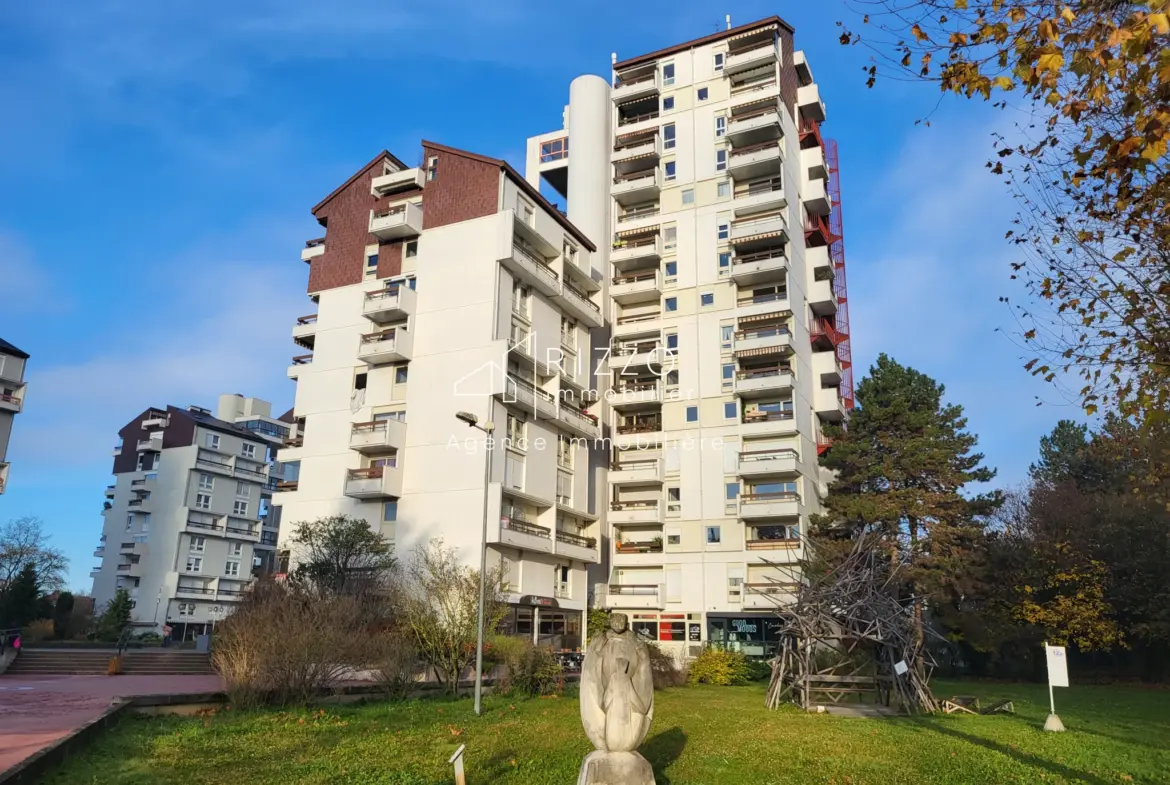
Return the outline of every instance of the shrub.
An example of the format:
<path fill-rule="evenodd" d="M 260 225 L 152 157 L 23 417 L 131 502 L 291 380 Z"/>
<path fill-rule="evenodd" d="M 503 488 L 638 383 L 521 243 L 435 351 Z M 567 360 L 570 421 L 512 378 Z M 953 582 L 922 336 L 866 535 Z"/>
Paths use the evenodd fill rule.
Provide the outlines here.
<path fill-rule="evenodd" d="M 773 671 L 771 666 L 768 662 L 759 660 L 752 660 L 747 661 L 748 671 L 748 677 L 750 681 L 767 681 L 771 679 Z"/>
<path fill-rule="evenodd" d="M 686 671 L 680 667 L 676 658 L 653 643 L 648 645 L 654 690 L 659 690 L 683 685 L 687 683 Z"/>
<path fill-rule="evenodd" d="M 537 647 L 529 645 L 518 658 L 515 668 L 509 667 L 509 679 L 513 689 L 521 694 L 533 697 L 547 695 L 560 694 L 564 688 L 564 670 L 549 647 Z"/>
<path fill-rule="evenodd" d="M 749 679 L 749 667 L 743 653 L 717 648 L 708 647 L 689 664 L 688 683 L 693 684 L 701 683 L 722 686 L 734 686 L 747 684 Z"/>
<path fill-rule="evenodd" d="M 54 622 L 50 619 L 40 619 L 29 623 L 22 628 L 21 635 L 22 644 L 28 644 L 37 643 L 51 639 L 54 635 Z"/>
<path fill-rule="evenodd" d="M 587 621 L 587 629 L 588 639 L 591 640 L 601 635 L 609 626 L 610 611 L 603 609 L 591 609 L 588 614 Z"/>
<path fill-rule="evenodd" d="M 379 635 L 376 657 L 373 662 L 372 669 L 378 682 L 384 690 L 388 698 L 395 700 L 405 699 L 416 685 L 421 669 L 417 650 L 412 636 L 395 631 L 386 631 Z"/>
<path fill-rule="evenodd" d="M 144 644 L 154 644 L 161 643 L 162 639 L 162 636 L 155 632 L 146 632 L 134 637 L 134 640 Z"/>

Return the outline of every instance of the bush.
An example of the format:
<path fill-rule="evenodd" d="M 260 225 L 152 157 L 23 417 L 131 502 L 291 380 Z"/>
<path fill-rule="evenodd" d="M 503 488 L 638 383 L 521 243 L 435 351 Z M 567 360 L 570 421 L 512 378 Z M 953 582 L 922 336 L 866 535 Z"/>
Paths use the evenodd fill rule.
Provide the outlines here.
<path fill-rule="evenodd" d="M 28 644 L 37 643 L 51 639 L 54 635 L 54 622 L 50 619 L 39 619 L 28 624 L 23 627 L 21 633 L 22 644 Z"/>
<path fill-rule="evenodd" d="M 735 686 L 748 684 L 750 671 L 747 661 L 742 653 L 718 648 L 708 647 L 689 664 L 688 684 L 708 684 L 720 686 Z"/>
<path fill-rule="evenodd" d="M 751 660 L 747 661 L 748 671 L 748 677 L 750 681 L 770 681 L 773 672 L 772 667 L 768 662 L 759 660 Z"/>
<path fill-rule="evenodd" d="M 418 654 L 412 636 L 394 631 L 380 633 L 377 655 L 372 668 L 376 678 L 390 700 L 401 700 L 407 698 L 416 685 L 421 669 Z"/>
<path fill-rule="evenodd" d="M 564 669 L 549 647 L 537 647 L 529 645 L 520 656 L 514 669 L 509 666 L 509 678 L 513 690 L 521 694 L 533 697 L 547 695 L 562 694 L 564 687 Z"/>
<path fill-rule="evenodd" d="M 143 644 L 157 644 L 162 642 L 162 636 L 155 632 L 146 632 L 134 637 L 134 640 Z"/>
<path fill-rule="evenodd" d="M 680 667 L 675 657 L 651 642 L 648 646 L 654 688 L 656 691 L 672 687 L 682 686 L 687 683 L 687 675 L 685 670 Z"/>

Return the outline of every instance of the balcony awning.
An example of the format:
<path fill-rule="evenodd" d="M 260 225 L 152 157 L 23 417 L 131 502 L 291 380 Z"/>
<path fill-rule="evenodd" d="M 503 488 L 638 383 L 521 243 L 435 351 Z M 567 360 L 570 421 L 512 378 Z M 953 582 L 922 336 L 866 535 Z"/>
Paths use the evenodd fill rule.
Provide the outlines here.
<path fill-rule="evenodd" d="M 755 28 L 749 31 L 732 36 L 727 39 L 729 42 L 751 37 L 758 36 L 760 33 L 777 29 L 778 25 L 773 23 L 766 26 Z"/>
<path fill-rule="evenodd" d="M 792 310 L 783 310 L 779 311 L 741 317 L 738 321 L 740 325 L 747 324 L 754 324 L 774 320 L 786 320 L 792 316 Z"/>
<path fill-rule="evenodd" d="M 758 108 L 771 107 L 778 108 L 780 99 L 775 96 L 771 96 L 756 100 L 735 104 L 734 109 L 736 114 L 753 111 Z M 736 119 L 734 114 L 731 119 Z"/>
<path fill-rule="evenodd" d="M 754 241 L 783 236 L 784 232 L 782 231 L 774 231 L 770 232 L 767 232 L 742 236 L 740 237 L 733 237 L 731 242 L 734 244 L 749 241 Z"/>
<path fill-rule="evenodd" d="M 615 135 L 615 146 L 621 146 L 629 142 L 626 140 L 649 139 L 658 135 L 658 127 L 624 134 Z"/>
<path fill-rule="evenodd" d="M 624 164 L 629 162 L 641 160 L 657 156 L 657 152 L 646 152 L 648 153 L 643 153 L 633 156 L 622 158 L 620 163 Z"/>
<path fill-rule="evenodd" d="M 786 345 L 777 345 L 779 346 L 763 347 L 750 349 L 738 350 L 734 352 L 734 358 L 740 359 L 779 354 L 784 352 L 789 347 Z"/>
<path fill-rule="evenodd" d="M 620 231 L 616 233 L 617 238 L 624 237 L 637 236 L 647 234 L 658 233 L 661 225 L 655 224 L 649 226 L 639 227 L 631 229 Z"/>

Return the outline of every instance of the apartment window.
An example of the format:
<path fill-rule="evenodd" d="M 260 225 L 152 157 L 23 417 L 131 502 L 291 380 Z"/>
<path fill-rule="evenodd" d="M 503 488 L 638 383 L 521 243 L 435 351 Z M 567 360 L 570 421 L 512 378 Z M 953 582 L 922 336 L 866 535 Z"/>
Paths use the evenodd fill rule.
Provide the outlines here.
<path fill-rule="evenodd" d="M 730 232 L 729 226 L 729 222 L 725 220 L 720 220 L 717 224 L 717 240 L 722 241 L 728 241 Z"/>
<path fill-rule="evenodd" d="M 727 150 L 716 150 L 716 163 L 715 167 L 716 171 L 726 171 L 727 167 Z"/>
<path fill-rule="evenodd" d="M 218 450 L 220 445 L 220 439 L 219 435 L 212 433 L 207 433 L 205 436 L 205 446 L 210 449 L 214 450 Z"/>
<path fill-rule="evenodd" d="M 667 489 L 667 513 L 679 514 L 681 510 L 681 488 L 677 487 L 672 487 Z"/>
<path fill-rule="evenodd" d="M 133 520 L 133 516 L 128 514 L 127 519 L 125 526 L 125 531 L 130 532 L 132 528 Z"/>
<path fill-rule="evenodd" d="M 518 282 L 514 282 L 513 289 L 512 304 L 513 312 L 527 319 L 529 312 L 530 291 L 527 287 Z"/>
<path fill-rule="evenodd" d="M 436 179 L 438 174 L 438 156 L 430 156 L 427 161 L 427 175 L 426 177 L 427 181 L 432 181 Z"/>
<path fill-rule="evenodd" d="M 534 207 L 524 199 L 518 196 L 517 201 L 517 214 L 526 225 L 533 225 L 534 221 Z"/>
<path fill-rule="evenodd" d="M 225 564 L 224 575 L 228 577 L 238 577 L 240 573 L 240 562 L 235 560 L 228 560 Z"/>
<path fill-rule="evenodd" d="M 704 87 L 697 90 L 697 100 L 701 102 L 707 100 L 709 93 L 708 88 Z"/>
<path fill-rule="evenodd" d="M 385 502 L 383 509 L 383 522 L 392 522 L 396 521 L 397 515 L 397 501 Z"/>
<path fill-rule="evenodd" d="M 662 76 L 663 74 L 663 85 L 668 86 L 673 85 L 675 81 L 675 64 L 671 63 L 663 64 Z"/>
<path fill-rule="evenodd" d="M 666 385 L 669 387 L 677 387 L 679 383 L 679 374 L 677 370 L 669 370 L 666 375 Z"/>
<path fill-rule="evenodd" d="M 563 468 L 570 470 L 573 468 L 573 457 L 574 451 L 571 437 L 562 434 L 558 436 L 558 465 Z"/>
<path fill-rule="evenodd" d="M 737 406 L 735 402 L 725 402 L 724 407 L 724 418 L 733 420 L 737 418 Z"/>
<path fill-rule="evenodd" d="M 730 381 L 734 379 L 734 364 L 726 364 L 722 366 L 722 379 L 725 381 Z"/>
<path fill-rule="evenodd" d="M 395 384 L 403 384 L 407 383 L 408 377 L 408 366 L 404 365 L 396 366 L 395 373 Z"/>
<path fill-rule="evenodd" d="M 666 539 L 666 545 L 681 545 L 681 533 L 672 533 L 668 531 Z"/>
<path fill-rule="evenodd" d="M 663 232 L 664 246 L 664 250 L 671 250 L 677 248 L 677 227 L 673 225 L 664 228 Z"/>
<path fill-rule="evenodd" d="M 671 333 L 666 335 L 666 345 L 667 349 L 677 349 L 678 345 L 678 337 L 677 333 Z"/>
<path fill-rule="evenodd" d="M 694 203 L 694 189 L 684 189 L 682 192 L 682 205 L 689 205 Z"/>
<path fill-rule="evenodd" d="M 558 473 L 556 486 L 557 496 L 557 503 L 570 506 L 572 501 L 572 475 L 564 473 Z"/>
<path fill-rule="evenodd" d="M 673 312 L 677 311 L 677 298 L 673 297 L 669 297 L 664 299 L 664 310 L 667 312 Z"/>
<path fill-rule="evenodd" d="M 191 537 L 189 545 L 189 551 L 196 553 L 202 553 L 205 549 L 206 541 L 204 537 L 200 536 Z"/>
<path fill-rule="evenodd" d="M 199 476 L 198 486 L 200 490 L 206 490 L 211 491 L 214 487 L 214 477 L 208 474 L 202 473 Z"/>
<path fill-rule="evenodd" d="M 367 388 L 368 376 L 366 371 L 363 371 L 355 373 L 353 386 L 354 390 L 364 390 Z"/>
<path fill-rule="evenodd" d="M 721 541 L 721 530 L 719 526 L 708 526 L 706 529 L 706 540 L 708 544 L 719 544 Z"/>
<path fill-rule="evenodd" d="M 524 461 L 522 456 L 510 453 L 506 453 L 504 483 L 506 487 L 522 490 L 524 485 Z"/>
<path fill-rule="evenodd" d="M 237 481 L 236 496 L 245 499 L 250 498 L 251 488 L 251 484 L 241 481 Z"/>
<path fill-rule="evenodd" d="M 509 413 L 507 416 L 507 429 L 506 434 L 508 441 L 507 448 L 521 451 L 525 433 L 525 429 L 526 425 L 525 421 Z"/>
<path fill-rule="evenodd" d="M 417 256 L 418 252 L 418 240 L 413 240 L 405 243 L 405 258 L 412 258 Z"/>
<path fill-rule="evenodd" d="M 244 517 L 247 517 L 248 503 L 246 500 L 235 500 L 233 503 L 233 515 Z"/>
<path fill-rule="evenodd" d="M 186 563 L 186 571 L 198 573 L 202 571 L 203 558 L 198 556 L 189 556 Z"/>
<path fill-rule="evenodd" d="M 675 148 L 676 142 L 676 128 L 674 123 L 663 125 L 663 149 L 671 149 Z"/>
<path fill-rule="evenodd" d="M 210 509 L 212 497 L 208 494 L 199 493 L 196 495 L 195 506 L 196 508 L 205 510 Z"/>
<path fill-rule="evenodd" d="M 236 556 L 241 556 L 243 551 L 243 543 L 238 542 L 234 542 L 230 544 L 229 551 L 229 555 Z"/>
<path fill-rule="evenodd" d="M 686 421 L 689 423 L 698 421 L 698 406 L 688 406 L 686 409 Z"/>
<path fill-rule="evenodd" d="M 406 278 L 405 281 L 409 289 L 416 290 L 416 278 L 412 276 Z"/>
<path fill-rule="evenodd" d="M 256 448 L 254 444 L 250 443 L 243 443 L 241 446 L 241 456 L 248 459 L 255 459 Z"/>
<path fill-rule="evenodd" d="M 721 325 L 721 347 L 725 349 L 729 349 L 731 348 L 734 335 L 734 325 Z"/>
<path fill-rule="evenodd" d="M 725 499 L 729 501 L 733 501 L 737 499 L 739 490 L 739 482 L 734 482 L 732 483 L 726 483 L 725 488 Z"/>
<path fill-rule="evenodd" d="M 726 132 L 726 116 L 720 115 L 715 117 L 715 134 L 716 138 L 724 137 Z"/>
<path fill-rule="evenodd" d="M 725 60 L 725 53 L 720 52 L 714 54 L 714 72 L 723 72 Z"/>
<path fill-rule="evenodd" d="M 731 184 L 727 181 L 722 181 L 717 184 L 717 197 L 722 198 L 727 197 L 731 195 Z"/>
<path fill-rule="evenodd" d="M 700 294 L 700 303 L 701 307 L 705 307 L 713 305 L 714 301 L 714 297 L 713 293 L 709 292 L 705 292 Z"/>
<path fill-rule="evenodd" d="M 677 261 L 670 261 L 665 263 L 665 274 L 667 278 L 673 278 L 677 277 Z"/>
<path fill-rule="evenodd" d="M 669 111 L 673 109 L 674 105 L 674 96 L 667 96 L 662 98 L 662 111 Z"/>
<path fill-rule="evenodd" d="M 378 254 L 372 254 L 367 256 L 367 265 L 365 269 L 365 274 L 368 276 L 376 275 L 378 263 Z"/>
<path fill-rule="evenodd" d="M 676 161 L 669 161 L 664 164 L 665 180 L 670 181 L 676 179 Z"/>
<path fill-rule="evenodd" d="M 731 252 L 720 252 L 718 255 L 718 267 L 720 274 L 726 274 L 729 272 L 731 263 Z"/>

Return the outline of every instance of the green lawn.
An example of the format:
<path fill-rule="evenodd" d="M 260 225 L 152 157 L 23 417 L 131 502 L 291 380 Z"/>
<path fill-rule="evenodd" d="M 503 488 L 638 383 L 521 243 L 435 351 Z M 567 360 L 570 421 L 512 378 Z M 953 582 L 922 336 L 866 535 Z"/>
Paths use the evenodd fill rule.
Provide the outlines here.
<path fill-rule="evenodd" d="M 830 783 L 854 785 L 898 783 L 1170 783 L 1170 692 L 1116 687 L 1078 687 L 1057 691 L 1058 710 L 1069 732 L 1048 734 L 1040 729 L 1047 712 L 1047 692 L 1043 686 L 938 683 L 937 695 L 976 694 L 985 699 L 1012 698 L 1018 714 L 985 717 L 951 716 L 870 720 L 805 714 L 791 707 L 775 712 L 762 708 L 763 688 L 680 688 L 657 694 L 655 722 L 642 751 L 654 766 L 659 785 L 710 784 Z M 469 785 L 508 783 L 567 785 L 575 782 L 579 761 L 591 749 L 580 728 L 576 698 L 524 700 L 487 699 L 484 718 L 473 716 L 470 700 L 385 703 L 311 711 L 245 713 L 229 711 L 205 718 L 127 718 L 102 741 L 46 780 L 53 785 L 174 782 L 243 785 L 330 783 L 429 785 L 453 781 L 447 758 L 459 744 L 466 743 Z"/>

